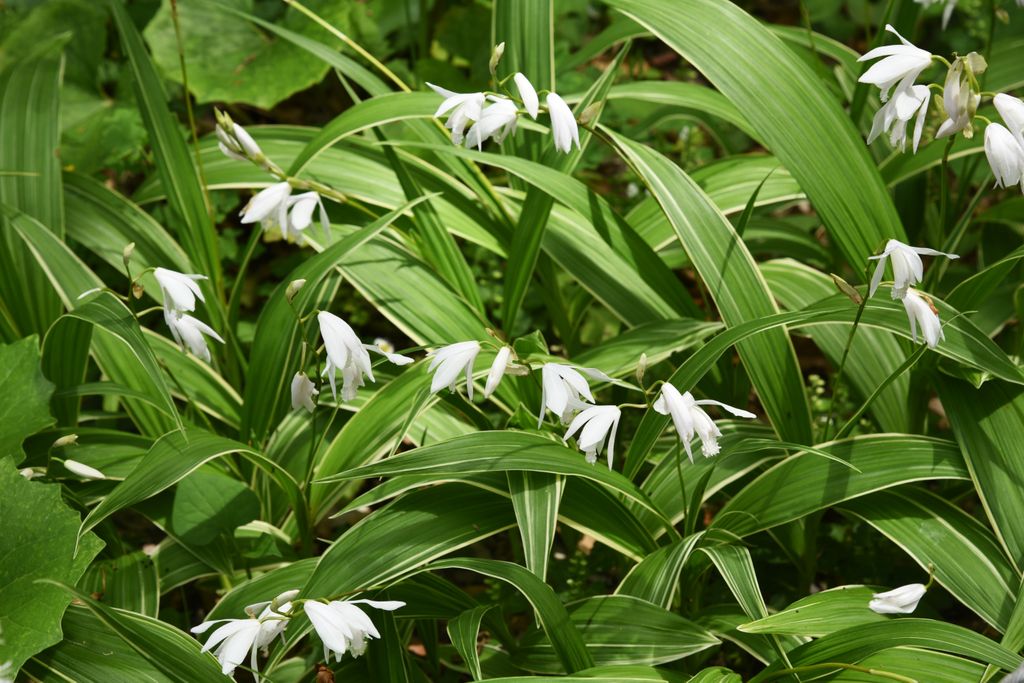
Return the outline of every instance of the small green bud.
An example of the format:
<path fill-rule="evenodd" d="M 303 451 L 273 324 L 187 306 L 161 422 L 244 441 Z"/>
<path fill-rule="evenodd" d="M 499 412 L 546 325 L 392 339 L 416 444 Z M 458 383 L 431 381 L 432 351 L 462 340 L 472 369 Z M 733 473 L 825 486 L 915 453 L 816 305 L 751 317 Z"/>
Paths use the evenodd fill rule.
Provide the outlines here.
<path fill-rule="evenodd" d="M 285 293 L 287 301 L 291 302 L 306 283 L 306 279 L 298 279 L 289 283 Z"/>
<path fill-rule="evenodd" d="M 58 439 L 53 443 L 52 448 L 59 448 L 76 444 L 78 439 L 78 434 L 68 434 Z"/>
<path fill-rule="evenodd" d="M 860 305 L 863 301 L 862 295 L 851 285 L 843 278 L 835 274 L 829 274 L 838 290 L 852 300 L 855 304 Z"/>

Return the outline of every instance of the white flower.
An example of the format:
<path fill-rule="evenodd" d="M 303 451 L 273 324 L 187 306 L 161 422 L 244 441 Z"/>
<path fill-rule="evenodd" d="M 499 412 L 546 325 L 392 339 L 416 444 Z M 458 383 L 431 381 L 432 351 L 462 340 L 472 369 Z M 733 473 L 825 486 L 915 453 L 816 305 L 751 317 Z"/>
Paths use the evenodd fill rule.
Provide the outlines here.
<path fill-rule="evenodd" d="M 165 310 L 165 321 L 170 329 L 175 340 L 184 349 L 188 349 L 195 355 L 207 362 L 211 362 L 211 356 L 204 335 L 211 337 L 219 342 L 224 343 L 223 339 L 211 328 L 201 321 L 187 314 L 176 316 Z"/>
<path fill-rule="evenodd" d="M 483 142 L 492 137 L 499 145 L 510 134 L 514 133 L 516 129 L 518 116 L 518 110 L 516 106 L 510 99 L 503 97 L 488 96 L 492 103 L 483 110 L 479 119 L 472 127 L 466 136 L 465 143 L 467 147 L 476 147 L 481 150 Z"/>
<path fill-rule="evenodd" d="M 608 448 L 607 461 L 609 469 L 612 468 L 614 452 L 614 441 L 621 414 L 621 410 L 616 406 L 590 406 L 580 412 L 572 421 L 563 437 L 563 443 L 582 428 L 582 432 L 577 440 L 579 449 L 583 450 L 588 463 L 594 464 L 607 442 Z"/>
<path fill-rule="evenodd" d="M 325 237 L 329 237 L 329 219 L 321 197 L 317 192 L 311 191 L 289 198 L 286 203 L 290 210 L 284 223 L 278 223 L 272 220 L 265 219 L 263 225 L 265 230 L 279 228 L 286 240 L 300 245 L 304 243 L 303 231 L 311 224 L 314 209 L 319 209 L 318 217 L 324 231 Z"/>
<path fill-rule="evenodd" d="M 671 384 L 665 383 L 658 398 L 653 405 L 654 410 L 663 415 L 669 415 L 691 461 L 694 461 L 690 443 L 695 434 L 701 438 L 703 456 L 708 457 L 718 454 L 720 450 L 717 440 L 722 434 L 713 421 L 700 406 L 705 405 L 715 405 L 738 417 L 749 418 L 756 418 L 756 414 L 713 400 L 695 400 L 689 391 L 682 394 Z"/>
<path fill-rule="evenodd" d="M 318 635 L 323 642 L 325 662 L 329 663 L 331 653 L 338 662 L 345 652 L 351 652 L 354 657 L 360 656 L 365 650 L 367 638 L 380 638 L 380 634 L 370 619 L 356 603 L 367 604 L 374 608 L 391 611 L 403 607 L 405 603 L 398 601 L 353 600 L 355 601 L 332 601 L 328 604 L 312 601 L 304 603 L 304 609 Z"/>
<path fill-rule="evenodd" d="M 894 284 L 891 294 L 893 299 L 902 299 L 909 287 L 922 281 L 923 275 L 923 263 L 919 255 L 944 256 L 950 259 L 959 259 L 958 255 L 941 252 L 930 248 L 912 247 L 894 239 L 890 239 L 886 244 L 885 249 L 881 255 L 869 257 L 869 260 L 878 260 L 879 262 L 872 277 L 869 296 L 873 296 L 883 277 L 886 259 L 891 260 L 894 278 Z"/>
<path fill-rule="evenodd" d="M 464 130 L 468 124 L 479 120 L 481 116 L 481 111 L 485 101 L 485 96 L 482 92 L 459 94 L 427 82 L 428 86 L 438 94 L 445 98 L 435 113 L 434 117 L 439 117 L 450 111 L 448 119 L 445 125 L 452 131 L 452 142 L 457 145 L 462 143 Z"/>
<path fill-rule="evenodd" d="M 497 388 L 501 380 L 504 375 L 510 359 L 512 350 L 510 346 L 503 346 L 497 353 L 488 373 L 484 391 L 484 398 L 488 398 Z"/>
<path fill-rule="evenodd" d="M 923 584 L 917 583 L 902 586 L 887 592 L 873 594 L 873 598 L 869 603 L 869 608 L 873 611 L 880 614 L 908 614 L 914 611 L 927 590 Z"/>
<path fill-rule="evenodd" d="M 67 470 L 80 477 L 85 479 L 96 480 L 102 480 L 106 478 L 102 472 L 94 468 L 77 461 L 70 459 L 66 459 L 63 464 Z"/>
<path fill-rule="evenodd" d="M 917 329 L 920 324 L 922 338 L 930 348 L 935 348 L 940 340 L 944 339 L 944 335 L 937 310 L 932 303 L 916 290 L 911 288 L 906 291 L 903 301 L 910 323 L 913 342 L 918 343 Z"/>
<path fill-rule="evenodd" d="M 291 392 L 292 410 L 298 410 L 304 407 L 308 412 L 312 413 L 316 407 L 313 398 L 319 393 L 314 384 L 304 373 L 298 371 L 293 378 L 291 385 Z"/>
<path fill-rule="evenodd" d="M 222 666 L 222 673 L 229 676 L 233 674 L 235 668 L 243 662 L 247 653 L 250 655 L 250 669 L 257 671 L 257 651 L 261 648 L 266 648 L 275 637 L 283 632 L 288 622 L 279 612 L 288 612 L 291 607 L 291 600 L 299 593 L 295 589 L 281 594 L 271 602 L 247 606 L 245 610 L 249 617 L 242 619 L 220 619 L 203 622 L 190 630 L 194 634 L 198 635 L 206 632 L 212 626 L 219 623 L 224 624 L 213 632 L 204 645 L 201 651 L 206 652 L 216 647 L 214 654 Z"/>
<path fill-rule="evenodd" d="M 434 373 L 430 389 L 431 393 L 435 393 L 446 387 L 454 391 L 460 373 L 464 370 L 467 382 L 467 396 L 472 401 L 473 389 L 472 375 L 474 362 L 481 348 L 478 341 L 466 341 L 449 345 L 434 352 L 428 370 Z"/>
<path fill-rule="evenodd" d="M 230 134 L 220 124 L 216 129 L 216 135 L 218 139 L 218 146 L 225 155 L 231 158 L 244 161 L 262 156 L 262 151 L 251 135 L 236 123 L 232 123 L 232 128 Z"/>
<path fill-rule="evenodd" d="M 205 301 L 203 294 L 196 281 L 207 278 L 203 274 L 185 274 L 159 267 L 154 270 L 154 276 L 161 289 L 163 297 L 165 310 L 179 315 L 186 312 L 194 312 L 196 297 L 201 301 Z"/>
<path fill-rule="evenodd" d="M 996 187 L 1007 187 L 1020 183 L 1024 192 L 1024 147 L 1007 128 L 997 123 L 991 123 L 986 126 L 984 143 L 986 155 L 994 176 Z"/>
<path fill-rule="evenodd" d="M 269 645 L 278 635 L 282 635 L 289 622 L 283 615 L 292 609 L 292 601 L 299 593 L 299 589 L 293 589 L 280 594 L 269 603 L 260 603 L 244 608 L 249 615 L 259 614 L 257 618 L 260 622 L 260 629 L 254 644 L 256 648 L 264 649 L 264 655 Z"/>
<path fill-rule="evenodd" d="M 276 224 L 285 225 L 288 202 L 292 189 L 291 185 L 287 182 L 280 182 L 266 187 L 258 193 L 249 201 L 240 214 L 242 224 L 248 224 L 262 221 L 273 215 L 276 217 Z"/>
<path fill-rule="evenodd" d="M 966 138 L 972 137 L 973 131 L 971 123 L 980 101 L 980 94 L 973 91 L 969 84 L 965 68 L 965 58 L 957 58 L 948 71 L 944 86 L 943 101 L 947 116 L 938 129 L 935 135 L 936 139 L 945 137 L 963 131 Z"/>
<path fill-rule="evenodd" d="M 343 379 L 342 399 L 348 401 L 354 399 L 358 387 L 363 385 L 363 375 L 374 381 L 369 354 L 364 346 L 350 326 L 338 316 L 322 310 L 317 316 L 327 356 L 327 362 L 323 374 L 327 375 L 335 400 L 337 396 L 335 377 L 336 371 L 342 371 Z"/>
<path fill-rule="evenodd" d="M 1008 128 L 1021 146 L 1024 147 L 1024 101 L 1018 98 L 1002 93 L 998 93 L 993 99 L 993 103 Z"/>
<path fill-rule="evenodd" d="M 375 338 L 373 345 L 364 345 L 364 347 L 379 354 L 384 356 L 388 361 L 396 365 L 403 366 L 411 363 L 416 360 L 411 357 L 396 353 L 391 342 L 383 338 Z"/>
<path fill-rule="evenodd" d="M 577 121 L 565 101 L 557 93 L 551 92 L 545 97 L 551 122 L 551 130 L 555 149 L 567 153 L 571 151 L 573 142 L 579 150 L 580 145 Z"/>
<path fill-rule="evenodd" d="M 574 413 L 595 402 L 587 381 L 577 368 L 557 363 L 546 363 L 542 368 L 542 387 L 541 408 L 538 420 L 538 429 L 542 425 L 545 412 L 549 410 L 556 414 L 562 424 L 567 424 Z M 587 402 L 581 401 L 582 396 Z"/>
<path fill-rule="evenodd" d="M 529 80 L 521 73 L 517 72 L 513 77 L 521 99 L 526 110 L 533 119 L 537 118 L 539 111 L 539 102 L 537 92 Z"/>
<path fill-rule="evenodd" d="M 890 25 L 886 25 L 886 30 L 896 35 L 901 40 L 901 45 L 887 45 L 878 47 L 861 56 L 858 61 L 864 61 L 884 57 L 873 65 L 859 78 L 859 82 L 873 84 L 880 88 L 880 97 L 883 102 L 887 101 L 892 87 L 897 84 L 897 91 L 908 91 L 920 73 L 930 65 L 932 57 L 930 53 L 915 46 L 904 38 Z"/>
<path fill-rule="evenodd" d="M 41 474 L 31 467 L 27 467 L 19 470 L 19 474 L 26 479 L 30 480 L 40 475 Z"/>
<path fill-rule="evenodd" d="M 957 0 L 915 0 L 915 2 L 922 5 L 926 8 L 938 3 L 945 2 L 945 6 L 943 10 L 942 21 L 942 27 L 945 31 L 952 13 L 957 3 Z"/>
<path fill-rule="evenodd" d="M 905 149 L 907 127 L 910 119 L 917 113 L 913 138 L 913 152 L 917 151 L 922 133 L 930 97 L 928 86 L 915 85 L 905 91 L 897 91 L 891 99 L 879 109 L 874 118 L 872 128 L 866 141 L 870 145 L 883 131 L 887 131 L 891 128 L 890 143 L 902 151 Z"/>

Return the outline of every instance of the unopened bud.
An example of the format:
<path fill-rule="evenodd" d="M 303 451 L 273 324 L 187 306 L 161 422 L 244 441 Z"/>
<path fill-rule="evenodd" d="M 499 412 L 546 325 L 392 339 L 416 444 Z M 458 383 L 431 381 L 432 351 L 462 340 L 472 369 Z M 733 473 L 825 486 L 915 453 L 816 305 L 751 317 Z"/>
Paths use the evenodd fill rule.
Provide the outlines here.
<path fill-rule="evenodd" d="M 290 303 L 306 283 L 306 279 L 297 279 L 289 283 L 285 293 L 286 298 Z"/>
<path fill-rule="evenodd" d="M 864 300 L 861 294 L 843 278 L 835 274 L 829 274 L 838 290 L 852 300 L 855 304 L 860 305 Z"/>
<path fill-rule="evenodd" d="M 578 118 L 580 124 L 584 126 L 589 126 L 596 120 L 600 112 L 602 106 L 602 102 L 595 102 L 587 106 Z"/>
<path fill-rule="evenodd" d="M 136 243 L 132 242 L 125 246 L 122 252 L 122 257 L 126 267 L 133 255 L 135 248 L 135 244 Z"/>
<path fill-rule="evenodd" d="M 59 448 L 76 444 L 78 439 L 78 434 L 69 434 L 59 438 L 53 443 L 52 448 Z"/>
<path fill-rule="evenodd" d="M 635 375 L 638 384 L 642 387 L 644 376 L 645 375 L 648 363 L 648 358 L 646 353 L 641 353 L 636 370 Z"/>
<path fill-rule="evenodd" d="M 236 123 L 233 126 L 234 137 L 241 148 L 251 158 L 255 159 L 263 156 L 262 150 L 259 146 L 247 131 Z"/>
<path fill-rule="evenodd" d="M 135 282 L 132 286 L 132 295 L 136 300 L 141 299 L 144 293 L 144 287 L 140 282 Z"/>
<path fill-rule="evenodd" d="M 497 67 L 503 55 L 505 48 L 505 42 L 500 42 L 494 49 L 491 56 L 489 64 L 489 69 L 492 75 L 496 73 Z"/>
<path fill-rule="evenodd" d="M 983 74 L 987 68 L 987 62 L 984 57 L 976 52 L 971 52 L 966 56 L 965 61 L 967 68 L 975 75 Z"/>

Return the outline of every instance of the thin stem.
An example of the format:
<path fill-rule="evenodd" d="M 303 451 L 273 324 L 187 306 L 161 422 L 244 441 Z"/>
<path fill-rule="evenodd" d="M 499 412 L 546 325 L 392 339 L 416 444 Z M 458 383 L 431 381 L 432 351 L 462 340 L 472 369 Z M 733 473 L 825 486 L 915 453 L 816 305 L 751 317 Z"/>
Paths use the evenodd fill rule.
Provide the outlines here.
<path fill-rule="evenodd" d="M 918 680 L 888 671 L 851 664 L 834 662 L 824 662 L 818 664 L 814 664 L 784 669 L 774 672 L 763 680 L 768 681 L 776 680 L 785 676 L 807 672 L 812 672 L 824 669 L 844 669 L 876 676 L 906 683 L 919 683 Z"/>
<path fill-rule="evenodd" d="M 940 234 L 943 240 L 945 239 L 947 214 L 949 201 L 950 183 L 949 168 L 949 154 L 953 145 L 955 140 L 955 136 L 951 136 L 946 145 L 943 154 L 941 165 L 941 183 L 940 206 L 939 228 Z"/>
<path fill-rule="evenodd" d="M 834 438 L 836 440 L 840 439 L 848 435 L 861 417 L 873 402 L 891 383 L 916 364 L 928 349 L 927 345 L 922 345 L 909 357 L 892 373 L 886 378 L 864 402 L 851 418 L 839 429 Z"/>
<path fill-rule="evenodd" d="M 685 484 L 681 465 L 682 447 L 681 438 L 677 432 L 677 446 L 675 456 L 675 467 L 678 479 L 680 490 L 681 499 L 684 505 L 684 509 L 688 508 L 686 494 Z"/>
<path fill-rule="evenodd" d="M 867 302 L 869 290 L 866 290 L 859 306 L 845 346 L 835 378 L 833 385 L 832 398 L 823 435 L 823 441 L 828 441 L 828 433 L 831 427 L 835 412 L 837 399 L 842 382 L 845 365 L 848 356 Z M 868 274 L 870 271 L 870 262 L 868 268 Z"/>

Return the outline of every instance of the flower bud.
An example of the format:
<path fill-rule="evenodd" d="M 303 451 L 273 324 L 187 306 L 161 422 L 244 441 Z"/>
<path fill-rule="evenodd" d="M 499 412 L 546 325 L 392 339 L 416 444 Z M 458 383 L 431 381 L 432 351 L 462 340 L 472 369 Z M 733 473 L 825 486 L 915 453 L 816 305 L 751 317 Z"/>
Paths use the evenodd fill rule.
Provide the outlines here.
<path fill-rule="evenodd" d="M 643 381 L 646 371 L 648 363 L 648 358 L 646 353 L 641 353 L 641 355 L 637 366 L 635 375 L 638 385 L 643 386 Z"/>
<path fill-rule="evenodd" d="M 290 303 L 306 283 L 306 279 L 297 279 L 289 283 L 285 293 L 286 298 Z"/>
<path fill-rule="evenodd" d="M 72 473 L 84 479 L 101 480 L 106 478 L 104 474 L 98 470 L 75 460 L 68 459 L 64 461 L 64 467 Z"/>
<path fill-rule="evenodd" d="M 132 242 L 125 246 L 122 252 L 122 257 L 125 264 L 126 268 L 132 257 L 135 249 L 135 244 L 136 243 Z"/>
<path fill-rule="evenodd" d="M 132 295 L 136 300 L 141 299 L 144 293 L 144 286 L 140 283 L 137 282 L 132 284 Z"/>
<path fill-rule="evenodd" d="M 53 443 L 52 448 L 59 448 L 76 444 L 78 439 L 78 434 L 69 434 L 59 438 Z"/>
<path fill-rule="evenodd" d="M 500 42 L 494 49 L 490 58 L 489 69 L 492 75 L 496 74 L 497 67 L 503 55 L 505 48 L 505 42 Z"/>
<path fill-rule="evenodd" d="M 835 274 L 829 274 L 838 290 L 852 300 L 855 304 L 860 305 L 863 301 L 862 295 L 851 285 L 843 278 Z"/>

